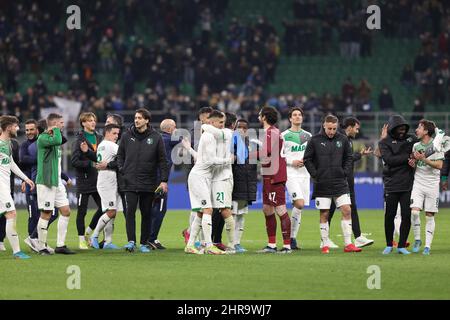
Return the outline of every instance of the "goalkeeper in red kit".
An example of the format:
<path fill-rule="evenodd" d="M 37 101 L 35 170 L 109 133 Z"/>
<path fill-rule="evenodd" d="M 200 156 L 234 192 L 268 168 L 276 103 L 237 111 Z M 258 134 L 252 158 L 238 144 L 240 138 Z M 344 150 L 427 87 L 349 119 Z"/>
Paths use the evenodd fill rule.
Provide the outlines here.
<path fill-rule="evenodd" d="M 263 187 L 263 211 L 265 216 L 268 239 L 268 245 L 258 252 L 263 253 L 291 253 L 290 238 L 291 222 L 286 208 L 285 189 L 285 185 L 287 178 L 286 160 L 282 155 L 283 142 L 281 134 L 279 130 L 275 125 L 278 120 L 278 114 L 275 108 L 271 107 L 263 107 L 260 112 L 259 116 L 259 120 L 263 127 L 265 132 L 265 141 L 258 155 L 262 165 Z M 283 242 L 283 248 L 277 252 L 276 239 L 276 232 L 277 222 L 275 213 L 280 217 Z"/>

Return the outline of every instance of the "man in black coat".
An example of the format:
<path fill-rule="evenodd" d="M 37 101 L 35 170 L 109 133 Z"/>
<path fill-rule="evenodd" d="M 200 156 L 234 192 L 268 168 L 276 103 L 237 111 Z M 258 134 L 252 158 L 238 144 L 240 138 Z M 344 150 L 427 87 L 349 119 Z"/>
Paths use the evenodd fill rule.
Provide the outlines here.
<path fill-rule="evenodd" d="M 336 202 L 336 207 L 340 208 L 343 218 L 341 224 L 345 245 L 344 252 L 358 252 L 362 251 L 351 242 L 352 227 L 350 190 L 348 185 L 347 178 L 351 173 L 352 167 L 352 150 L 349 142 L 346 136 L 337 132 L 338 126 L 338 118 L 332 115 L 327 115 L 324 120 L 323 127 L 320 133 L 312 137 L 306 148 L 304 156 L 304 164 L 308 171 L 314 184 L 314 189 L 312 198 L 316 200 L 316 208 L 320 210 L 320 226 L 321 236 L 323 244 L 322 249 L 322 253 L 329 254 L 329 230 L 328 217 L 332 202 Z"/>
<path fill-rule="evenodd" d="M 346 135 L 349 141 L 350 145 L 352 149 L 352 169 L 350 173 L 347 177 L 347 181 L 350 189 L 351 207 L 352 229 L 355 239 L 355 245 L 358 247 L 362 247 L 371 245 L 375 242 L 372 240 L 367 238 L 361 234 L 361 230 L 360 226 L 358 213 L 357 209 L 355 193 L 354 176 L 354 163 L 361 160 L 363 156 L 366 156 L 372 153 L 371 147 L 365 148 L 359 152 L 353 152 L 353 140 L 359 132 L 360 126 L 359 120 L 353 117 L 349 117 L 344 119 L 341 133 Z M 336 207 L 335 203 L 333 202 L 329 215 L 329 224 L 331 224 L 331 220 L 334 214 Z"/>
<path fill-rule="evenodd" d="M 163 139 L 160 134 L 149 125 L 151 114 L 147 109 L 142 108 L 137 110 L 135 114 L 134 126 L 122 135 L 117 156 L 117 161 L 119 173 L 123 180 L 122 190 L 125 194 L 126 210 L 126 224 L 128 243 L 125 247 L 126 251 L 133 252 L 136 248 L 135 215 L 138 203 L 140 208 L 142 218 L 141 223 L 140 251 L 144 253 L 152 252 L 148 244 L 151 228 L 151 207 L 156 192 L 168 193 L 168 188 L 167 183 L 169 174 L 168 165 Z"/>
<path fill-rule="evenodd" d="M 234 183 L 232 196 L 233 202 L 232 211 L 235 222 L 235 249 L 237 253 L 245 252 L 246 250 L 240 244 L 241 238 L 244 230 L 245 216 L 248 212 L 248 206 L 252 204 L 252 202 L 256 201 L 257 187 L 257 164 L 250 164 L 249 157 L 250 153 L 256 151 L 257 145 L 249 142 L 249 137 L 247 133 L 248 129 L 248 121 L 241 119 L 236 122 L 236 130 L 233 136 L 234 155 L 236 156 L 236 160 L 232 166 Z"/>
<path fill-rule="evenodd" d="M 88 249 L 87 240 L 89 236 L 95 228 L 99 219 L 103 213 L 102 210 L 101 199 L 96 189 L 98 172 L 95 166 L 97 162 L 96 150 L 103 137 L 95 131 L 97 119 L 96 114 L 89 112 L 81 114 L 79 118 L 80 124 L 83 128 L 77 135 L 72 147 L 72 154 L 71 161 L 72 165 L 76 170 L 77 209 L 77 217 L 76 221 L 79 240 L 79 248 L 83 250 Z M 91 221 L 88 228 L 85 230 L 85 217 L 87 212 L 90 195 L 93 198 L 98 208 Z"/>
<path fill-rule="evenodd" d="M 411 215 L 410 202 L 411 194 L 414 178 L 414 166 L 410 164 L 413 145 L 418 140 L 412 135 L 408 134 L 409 126 L 405 119 L 400 115 L 393 115 L 389 118 L 388 125 L 388 135 L 379 142 L 379 147 L 384 166 L 383 171 L 384 193 L 386 206 L 385 211 L 385 233 L 387 246 L 382 254 L 390 254 L 393 249 L 394 220 L 396 215 L 398 205 L 400 202 L 402 220 L 400 228 L 400 235 L 397 252 L 404 254 L 409 254 L 410 252 L 406 250 L 406 243 L 409 233 L 411 225 Z"/>

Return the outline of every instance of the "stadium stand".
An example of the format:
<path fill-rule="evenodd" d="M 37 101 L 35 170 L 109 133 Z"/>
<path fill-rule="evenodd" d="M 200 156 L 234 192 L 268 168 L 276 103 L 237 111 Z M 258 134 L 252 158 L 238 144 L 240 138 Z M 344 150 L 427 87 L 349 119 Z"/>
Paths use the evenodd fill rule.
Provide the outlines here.
<path fill-rule="evenodd" d="M 22 119 L 39 116 L 40 109 L 52 106 L 52 95 L 68 97 L 82 102 L 84 111 L 95 111 L 101 120 L 108 111 L 128 112 L 144 105 L 157 114 L 155 120 L 183 114 L 182 122 L 191 122 L 196 109 L 205 105 L 216 105 L 256 122 L 255 108 L 267 103 L 276 106 L 283 114 L 289 105 L 302 104 L 310 110 L 348 114 L 390 110 L 402 112 L 447 110 L 449 96 L 448 41 L 449 3 L 440 1 L 406 0 L 395 2 L 373 1 L 335 1 L 298 0 L 290 1 L 260 0 L 224 0 L 212 1 L 200 0 L 172 1 L 163 0 L 95 1 L 77 1 L 83 9 L 82 32 L 66 30 L 64 8 L 71 3 L 63 0 L 33 2 L 27 1 L 3 2 L 0 8 L 0 67 L 1 73 L 0 112 L 16 114 Z M 364 28 L 367 15 L 363 9 L 370 3 L 380 4 L 383 14 L 382 31 L 370 31 Z M 386 98 L 381 93 L 386 85 L 393 106 L 379 103 Z M 355 93 L 348 96 L 343 95 L 344 87 Z"/>

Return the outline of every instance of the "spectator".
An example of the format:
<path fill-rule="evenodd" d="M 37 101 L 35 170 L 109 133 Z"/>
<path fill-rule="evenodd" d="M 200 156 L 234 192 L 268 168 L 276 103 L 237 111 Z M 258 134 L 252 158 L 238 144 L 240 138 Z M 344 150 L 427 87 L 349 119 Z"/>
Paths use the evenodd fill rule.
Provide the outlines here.
<path fill-rule="evenodd" d="M 394 111 L 394 103 L 392 95 L 390 92 L 389 88 L 386 86 L 384 86 L 381 93 L 380 94 L 378 99 L 379 107 L 380 111 L 386 112 L 390 112 Z"/>
<path fill-rule="evenodd" d="M 370 100 L 371 96 L 372 87 L 371 86 L 367 80 L 368 79 L 362 79 L 358 88 L 358 97 L 361 102 L 366 103 Z"/>
<path fill-rule="evenodd" d="M 342 86 L 341 91 L 342 97 L 345 99 L 350 99 L 351 102 L 354 98 L 354 94 L 355 96 L 356 89 L 352 82 L 351 77 L 347 77 L 347 78 Z"/>
<path fill-rule="evenodd" d="M 401 84 L 409 89 L 413 87 L 415 84 L 415 77 L 412 68 L 410 64 L 407 64 L 403 69 L 401 77 Z"/>

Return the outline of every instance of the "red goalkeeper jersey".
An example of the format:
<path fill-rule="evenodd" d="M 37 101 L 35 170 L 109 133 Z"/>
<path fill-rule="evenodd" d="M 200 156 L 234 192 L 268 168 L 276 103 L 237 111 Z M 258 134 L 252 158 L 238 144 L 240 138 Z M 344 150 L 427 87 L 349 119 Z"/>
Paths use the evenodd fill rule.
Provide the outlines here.
<path fill-rule="evenodd" d="M 279 129 L 274 126 L 270 126 L 266 131 L 266 140 L 263 145 L 262 149 L 259 153 L 259 158 L 262 164 L 262 174 L 264 179 L 270 179 L 271 184 L 284 183 L 287 181 L 287 172 L 286 159 L 282 156 L 283 146 L 283 140 Z"/>

